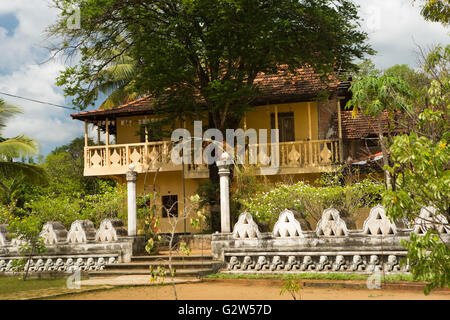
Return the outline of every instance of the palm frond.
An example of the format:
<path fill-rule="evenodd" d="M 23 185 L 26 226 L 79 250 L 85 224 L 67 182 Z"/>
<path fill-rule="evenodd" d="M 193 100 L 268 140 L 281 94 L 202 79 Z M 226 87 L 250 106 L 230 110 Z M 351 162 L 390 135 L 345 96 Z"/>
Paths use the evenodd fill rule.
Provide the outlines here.
<path fill-rule="evenodd" d="M 31 183 L 36 184 L 44 185 L 48 183 L 48 180 L 46 172 L 43 168 L 36 165 L 31 164 L 27 164 L 20 162 L 4 161 L 0 161 L 0 177 L 6 179 L 15 178 L 19 176 L 24 176 L 27 181 Z"/>
<path fill-rule="evenodd" d="M 22 113 L 22 112 L 21 108 L 14 106 L 7 105 L 4 101 L 5 100 L 0 99 L 0 137 L 1 135 L 2 130 L 6 125 L 6 121 L 14 115 Z"/>
<path fill-rule="evenodd" d="M 20 135 L 13 138 L 6 139 L 4 138 L 0 138 L 0 160 L 10 159 L 36 154 L 38 151 L 38 145 L 36 141 L 24 135 Z"/>
<path fill-rule="evenodd" d="M 116 90 L 111 93 L 105 101 L 101 104 L 99 108 L 102 109 L 107 109 L 120 105 L 127 103 L 134 100 L 138 97 L 138 93 L 134 91 L 127 86 L 122 87 L 116 89 Z"/>
<path fill-rule="evenodd" d="M 102 71 L 99 75 L 108 80 L 98 86 L 99 90 L 104 93 L 108 93 L 108 90 L 114 89 L 121 86 L 125 85 L 131 81 L 134 77 L 136 73 L 136 65 L 133 63 L 128 63 L 124 64 L 118 64 L 110 67 Z"/>

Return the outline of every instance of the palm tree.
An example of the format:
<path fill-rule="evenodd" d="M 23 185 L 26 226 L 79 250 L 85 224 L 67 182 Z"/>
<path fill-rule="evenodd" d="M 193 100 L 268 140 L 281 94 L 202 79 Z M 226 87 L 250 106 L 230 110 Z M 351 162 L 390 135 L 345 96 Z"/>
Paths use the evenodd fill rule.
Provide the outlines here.
<path fill-rule="evenodd" d="M 377 123 L 378 127 L 378 138 L 382 153 L 386 188 L 391 190 L 392 186 L 392 180 L 389 172 L 385 167 L 389 166 L 389 159 L 387 146 L 385 142 L 383 123 L 383 117 L 385 113 L 392 114 L 395 112 L 409 112 L 410 107 L 408 101 L 412 96 L 412 92 L 408 84 L 402 79 L 398 77 L 387 74 L 381 76 L 371 75 L 361 78 L 352 83 L 350 90 L 353 95 L 351 99 L 347 104 L 347 108 L 353 107 L 353 118 L 357 115 L 359 109 L 363 111 L 364 115 L 374 119 L 378 119 Z"/>
<path fill-rule="evenodd" d="M 123 49 L 128 43 L 123 42 L 119 47 L 110 49 L 109 51 L 104 53 L 104 60 L 110 60 L 110 61 L 106 68 L 101 70 L 96 76 L 97 79 L 100 79 L 90 92 L 91 96 L 96 98 L 100 92 L 109 96 L 104 101 L 100 106 L 99 109 L 107 109 L 130 102 L 139 97 L 139 93 L 134 86 L 135 82 L 134 79 L 137 73 L 137 61 L 125 53 Z"/>
<path fill-rule="evenodd" d="M 0 98 L 0 187 L 4 187 L 2 180 L 7 179 L 15 178 L 22 175 L 30 182 L 35 183 L 44 183 L 47 181 L 44 169 L 32 164 L 28 164 L 21 162 L 13 161 L 15 159 L 36 154 L 38 151 L 38 146 L 36 141 L 31 138 L 24 135 L 19 135 L 12 138 L 7 138 L 3 137 L 3 131 L 6 126 L 7 120 L 13 116 L 22 112 L 20 108 L 8 105 Z"/>

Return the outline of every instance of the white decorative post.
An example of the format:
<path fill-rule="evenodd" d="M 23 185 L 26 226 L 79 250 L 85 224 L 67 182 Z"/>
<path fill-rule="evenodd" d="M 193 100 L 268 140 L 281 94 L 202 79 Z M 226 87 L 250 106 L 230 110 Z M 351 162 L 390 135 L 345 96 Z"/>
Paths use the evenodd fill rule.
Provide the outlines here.
<path fill-rule="evenodd" d="M 221 233 L 231 233 L 230 220 L 230 205 L 229 186 L 230 166 L 233 162 L 230 158 L 229 160 L 229 156 L 226 152 L 222 154 L 221 161 L 217 161 L 217 165 L 219 169 L 218 173 L 220 177 L 220 194 L 221 216 Z"/>
<path fill-rule="evenodd" d="M 137 173 L 134 169 L 134 164 L 131 164 L 129 167 L 130 170 L 126 173 L 127 185 L 128 212 L 128 236 L 137 236 L 137 214 L 136 193 L 136 189 Z"/>

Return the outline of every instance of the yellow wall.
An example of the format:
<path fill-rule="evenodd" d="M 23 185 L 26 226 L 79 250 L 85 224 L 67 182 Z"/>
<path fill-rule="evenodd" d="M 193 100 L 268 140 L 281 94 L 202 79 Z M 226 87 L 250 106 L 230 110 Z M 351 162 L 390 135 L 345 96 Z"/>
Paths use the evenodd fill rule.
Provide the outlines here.
<path fill-rule="evenodd" d="M 295 140 L 306 140 L 309 136 L 308 113 L 308 102 L 299 102 L 301 103 L 278 104 L 278 113 L 290 112 L 294 112 L 295 132 Z M 139 131 L 139 125 L 138 121 L 144 119 L 151 119 L 153 116 L 135 116 L 131 117 L 121 117 L 116 119 L 117 129 L 116 144 L 140 143 L 140 136 L 135 134 Z M 257 106 L 254 110 L 247 112 L 246 119 L 248 129 L 252 128 L 256 130 L 261 129 L 271 129 L 271 115 L 275 110 L 275 105 L 269 105 L 267 106 Z M 311 102 L 311 112 L 312 140 L 318 140 L 318 125 L 317 102 Z M 187 120 L 186 127 L 193 136 L 194 120 Z M 203 129 L 207 128 L 207 119 L 203 119 Z M 183 127 L 182 122 L 175 125 L 174 129 Z M 242 121 L 241 128 L 245 127 Z"/>
<path fill-rule="evenodd" d="M 300 103 L 278 104 L 278 113 L 292 112 L 294 113 L 295 131 L 295 139 L 298 141 L 307 139 L 309 135 L 308 116 L 308 102 L 302 102 Z M 261 129 L 271 129 L 271 113 L 275 113 L 275 105 L 269 105 L 267 106 L 260 106 L 251 111 L 247 112 L 246 119 L 248 129 L 252 128 L 256 130 Z M 312 133 L 312 140 L 318 140 L 318 125 L 317 106 L 317 102 L 310 102 Z"/>
<path fill-rule="evenodd" d="M 156 190 L 161 202 L 161 196 L 166 195 L 178 195 L 179 205 L 178 204 L 179 216 L 183 216 L 183 194 L 182 171 L 175 171 L 171 172 L 159 172 L 156 179 Z M 308 114 L 308 102 L 299 103 L 281 104 L 277 105 L 279 113 L 290 112 L 294 112 L 295 130 L 295 140 L 303 140 L 307 139 L 309 135 Z M 140 126 L 138 121 L 144 119 L 151 119 L 151 116 L 135 116 L 131 117 L 122 117 L 116 119 L 117 131 L 116 142 L 118 144 L 140 143 L 140 135 L 135 134 L 139 131 Z M 271 129 L 271 115 L 275 110 L 275 105 L 269 105 L 267 106 L 260 106 L 247 113 L 246 120 L 247 129 L 251 128 L 256 129 Z M 186 204 L 187 212 L 194 215 L 197 214 L 189 200 L 190 196 L 195 195 L 200 183 L 209 181 L 206 179 L 185 179 L 185 186 L 187 202 Z M 148 173 L 146 177 L 145 174 L 139 174 L 137 184 L 137 190 L 138 194 L 142 194 L 144 190 L 144 179 L 147 195 L 153 191 L 154 173 Z M 310 104 L 312 140 L 318 139 L 318 126 L 317 103 L 312 101 Z M 304 180 L 312 182 L 318 178 L 319 174 L 301 175 L 297 175 L 290 177 L 271 177 L 270 180 L 279 181 L 285 181 L 290 178 L 294 179 L 295 181 Z M 169 224 L 168 218 L 161 218 L 160 223 L 161 232 L 169 232 L 171 228 Z M 197 233 L 200 231 L 192 228 L 189 218 L 186 221 L 186 232 Z M 186 121 L 186 127 L 193 136 L 193 130 L 194 120 Z M 184 222 L 181 218 L 175 232 L 184 232 Z M 203 119 L 203 129 L 207 128 L 207 119 Z M 158 203 L 158 215 L 161 216 L 161 203 Z M 141 220 L 138 225 L 138 229 L 143 230 L 143 223 Z M 117 177 L 122 183 L 126 183 L 124 177 Z M 175 125 L 175 129 L 183 127 L 182 123 Z M 241 127 L 244 127 L 243 122 Z"/>
<path fill-rule="evenodd" d="M 116 137 L 116 143 L 121 144 L 140 143 L 140 136 L 139 132 L 140 128 L 139 120 L 151 119 L 155 117 L 152 116 L 135 116 L 131 117 L 121 117 L 116 119 L 116 126 L 117 130 Z"/>
<path fill-rule="evenodd" d="M 158 212 L 158 216 L 162 216 L 161 197 L 167 195 L 178 195 L 178 213 L 179 217 L 183 217 L 183 192 L 182 171 L 175 171 L 173 172 L 159 172 L 156 178 L 156 191 L 159 196 L 159 202 L 157 202 Z M 206 179 L 185 179 L 186 210 L 186 214 L 188 217 L 186 220 L 186 232 L 197 233 L 201 230 L 193 229 L 190 223 L 190 218 L 197 218 L 196 204 L 191 203 L 190 197 L 196 194 L 200 183 L 207 181 Z M 154 173 L 146 174 L 139 174 L 137 182 L 137 194 L 143 194 L 144 190 L 144 183 L 146 187 L 145 193 L 149 194 L 153 193 Z M 160 224 L 161 232 L 168 232 L 172 229 L 168 218 L 160 218 Z M 176 233 L 184 232 L 184 220 L 180 218 L 176 228 Z M 139 227 L 143 228 L 143 224 L 141 222 Z"/>

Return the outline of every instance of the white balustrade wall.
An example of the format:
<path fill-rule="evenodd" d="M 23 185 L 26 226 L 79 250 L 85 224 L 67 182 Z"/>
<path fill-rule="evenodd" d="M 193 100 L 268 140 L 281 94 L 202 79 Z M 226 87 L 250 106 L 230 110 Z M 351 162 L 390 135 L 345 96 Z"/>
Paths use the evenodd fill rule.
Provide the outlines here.
<path fill-rule="evenodd" d="M 88 220 L 78 220 L 72 223 L 68 232 L 61 222 L 49 222 L 44 225 L 40 234 L 47 249 L 44 253 L 38 256 L 33 256 L 29 262 L 28 269 L 30 273 L 41 272 L 71 272 L 75 270 L 86 271 L 96 271 L 103 270 L 106 264 L 112 264 L 130 261 L 133 249 L 133 239 L 129 238 L 122 221 L 118 219 L 106 219 L 101 222 L 98 230 L 94 229 L 94 224 Z M 20 245 L 25 242 L 20 239 L 9 239 L 8 225 L 0 225 L 0 274 L 10 274 L 14 272 L 14 261 L 23 258 L 20 251 Z"/>
<path fill-rule="evenodd" d="M 232 232 L 228 234 L 213 234 L 211 246 L 213 257 L 222 260 L 228 273 L 275 273 L 298 272 L 337 272 L 370 273 L 381 271 L 389 273 L 408 272 L 410 267 L 405 258 L 407 251 L 399 242 L 403 239 L 410 239 L 410 233 L 425 234 L 430 228 L 434 228 L 441 233 L 441 237 L 446 243 L 450 243 L 450 232 L 447 221 L 443 215 L 436 215 L 436 209 L 432 207 L 424 207 L 412 226 L 407 226 L 403 223 L 395 223 L 388 219 L 382 206 L 372 208 L 368 217 L 364 222 L 362 230 L 350 230 L 335 208 L 324 210 L 315 230 L 303 230 L 302 225 L 291 210 L 283 210 L 271 233 L 261 233 L 251 214 L 245 212 L 241 214 Z"/>

